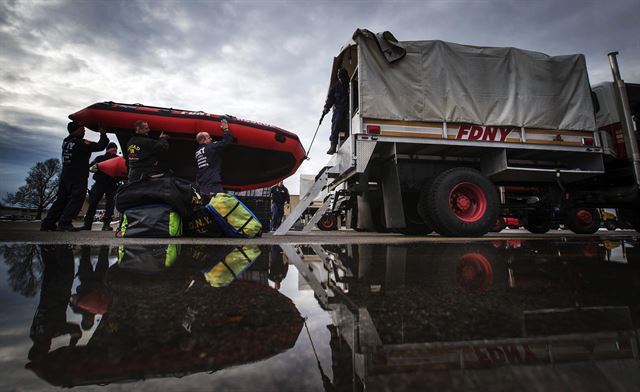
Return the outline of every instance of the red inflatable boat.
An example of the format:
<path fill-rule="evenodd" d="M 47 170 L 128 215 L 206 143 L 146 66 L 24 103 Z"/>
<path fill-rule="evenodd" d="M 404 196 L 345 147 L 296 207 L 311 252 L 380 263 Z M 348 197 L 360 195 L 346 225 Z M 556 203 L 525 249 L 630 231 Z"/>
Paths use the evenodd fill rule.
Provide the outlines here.
<path fill-rule="evenodd" d="M 97 103 L 70 115 L 70 119 L 81 123 L 90 129 L 96 131 L 102 126 L 110 133 L 115 133 L 122 148 L 126 148 L 129 139 L 134 132 L 134 123 L 138 120 L 146 121 L 151 129 L 151 138 L 162 132 L 168 133 L 171 155 L 168 165 L 177 176 L 194 180 L 196 171 L 194 154 L 197 144 L 194 138 L 198 132 L 207 131 L 215 141 L 222 138 L 220 124 L 221 119 L 227 119 L 230 131 L 234 137 L 234 143 L 223 151 L 222 181 L 225 188 L 231 190 L 247 190 L 268 187 L 294 174 L 305 158 L 305 151 L 297 135 L 274 126 L 253 122 L 232 117 L 178 109 L 146 106 L 138 104 L 126 104 L 110 102 Z"/>

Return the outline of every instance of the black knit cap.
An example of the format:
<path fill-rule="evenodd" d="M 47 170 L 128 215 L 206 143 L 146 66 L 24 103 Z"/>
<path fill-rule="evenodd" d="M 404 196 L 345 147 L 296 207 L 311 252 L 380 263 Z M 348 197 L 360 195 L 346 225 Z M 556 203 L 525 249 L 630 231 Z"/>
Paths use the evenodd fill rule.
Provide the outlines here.
<path fill-rule="evenodd" d="M 110 142 L 107 146 L 106 150 L 108 150 L 112 148 L 116 148 L 117 150 L 117 144 L 113 142 Z"/>
<path fill-rule="evenodd" d="M 75 122 L 73 121 L 68 123 L 67 128 L 69 134 L 73 133 L 74 131 L 83 126 L 81 123 Z"/>

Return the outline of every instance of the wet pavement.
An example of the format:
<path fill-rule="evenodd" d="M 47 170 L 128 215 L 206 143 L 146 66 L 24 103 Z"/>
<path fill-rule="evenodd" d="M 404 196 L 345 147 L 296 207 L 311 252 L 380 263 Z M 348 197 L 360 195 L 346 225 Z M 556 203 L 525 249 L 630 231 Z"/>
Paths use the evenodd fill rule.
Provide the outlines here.
<path fill-rule="evenodd" d="M 412 390 L 637 391 L 640 384 L 640 242 L 637 233 L 596 237 L 550 237 L 543 239 L 499 237 L 475 241 L 434 241 L 410 243 L 251 244 L 125 243 L 97 245 L 0 243 L 0 390 L 44 390 L 72 387 L 106 390 L 244 390 L 291 391 Z"/>

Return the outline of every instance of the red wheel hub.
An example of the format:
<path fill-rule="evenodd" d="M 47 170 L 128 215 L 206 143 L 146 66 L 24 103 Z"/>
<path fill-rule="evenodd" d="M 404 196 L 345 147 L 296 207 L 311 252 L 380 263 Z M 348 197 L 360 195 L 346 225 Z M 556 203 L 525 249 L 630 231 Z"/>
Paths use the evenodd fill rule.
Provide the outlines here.
<path fill-rule="evenodd" d="M 475 222 L 481 219 L 485 214 L 487 207 L 487 200 L 483 190 L 477 185 L 472 183 L 465 182 L 455 185 L 449 194 L 449 204 L 452 212 L 461 220 L 467 222 Z"/>
<path fill-rule="evenodd" d="M 456 201 L 455 199 L 457 209 L 461 210 L 462 211 L 468 211 L 471 206 L 471 201 L 466 195 L 462 194 L 461 194 L 457 196 Z"/>
<path fill-rule="evenodd" d="M 333 224 L 333 219 L 329 217 L 325 217 L 324 219 L 323 217 L 322 223 L 323 227 L 327 228 L 331 228 Z"/>
<path fill-rule="evenodd" d="M 576 216 L 578 218 L 578 222 L 582 225 L 587 226 L 592 224 L 593 222 L 593 217 L 590 211 L 582 209 L 581 209 L 577 211 Z"/>

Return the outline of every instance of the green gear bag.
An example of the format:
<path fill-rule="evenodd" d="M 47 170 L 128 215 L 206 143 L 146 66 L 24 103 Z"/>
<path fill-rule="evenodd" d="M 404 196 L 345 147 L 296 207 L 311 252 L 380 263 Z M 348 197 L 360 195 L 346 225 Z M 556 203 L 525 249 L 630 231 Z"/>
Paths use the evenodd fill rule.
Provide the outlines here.
<path fill-rule="evenodd" d="M 217 193 L 210 201 L 207 208 L 220 228 L 226 236 L 233 237 L 237 237 L 252 238 L 261 236 L 262 225 L 256 216 L 239 200 L 235 196 L 224 193 Z"/>

